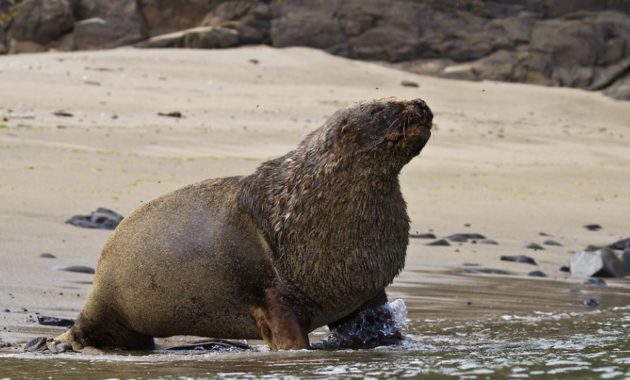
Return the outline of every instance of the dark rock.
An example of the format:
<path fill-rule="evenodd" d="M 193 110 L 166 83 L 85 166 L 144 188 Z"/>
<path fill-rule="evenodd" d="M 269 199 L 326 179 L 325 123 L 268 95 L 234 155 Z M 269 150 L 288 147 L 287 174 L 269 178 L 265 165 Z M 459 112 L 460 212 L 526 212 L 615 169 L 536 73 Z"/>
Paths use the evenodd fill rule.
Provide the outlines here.
<path fill-rule="evenodd" d="M 54 317 L 44 316 L 37 316 L 37 320 L 40 325 L 50 326 L 67 327 L 72 327 L 74 324 L 74 320 Z"/>
<path fill-rule="evenodd" d="M 331 328 L 329 335 L 322 340 L 323 347 L 327 349 L 342 349 L 346 348 L 355 349 L 363 349 L 386 345 L 394 345 L 401 342 L 403 338 L 389 304 L 385 304 L 378 307 L 364 310 L 359 313 L 350 319 L 343 320 L 342 322 Z"/>
<path fill-rule="evenodd" d="M 417 82 L 409 80 L 405 80 L 401 81 L 401 86 L 406 87 L 411 87 L 418 88 L 419 86 L 419 84 Z"/>
<path fill-rule="evenodd" d="M 583 283 L 585 285 L 602 287 L 605 286 L 607 286 L 607 284 L 604 279 L 598 278 L 592 278 L 592 277 L 584 280 Z"/>
<path fill-rule="evenodd" d="M 619 100 L 630 100 L 630 71 L 624 75 L 619 77 L 617 80 L 604 90 L 604 93 L 609 96 Z"/>
<path fill-rule="evenodd" d="M 10 313 L 10 309 L 4 309 L 3 311 L 6 313 Z"/>
<path fill-rule="evenodd" d="M 629 248 L 630 248 L 630 238 L 625 238 L 627 239 L 623 239 L 611 244 L 608 246 L 610 249 L 617 250 L 625 250 Z"/>
<path fill-rule="evenodd" d="M 533 265 L 537 265 L 536 261 L 532 258 L 528 256 L 522 255 L 515 255 L 513 256 L 502 256 L 501 255 L 500 260 L 504 261 L 520 263 L 525 263 Z"/>
<path fill-rule="evenodd" d="M 583 301 L 583 304 L 585 307 L 596 308 L 601 306 L 601 302 L 593 298 L 589 298 Z"/>
<path fill-rule="evenodd" d="M 466 268 L 461 271 L 461 273 L 466 274 L 484 274 L 503 275 L 508 275 L 511 273 L 509 272 L 504 270 L 491 268 Z"/>
<path fill-rule="evenodd" d="M 630 248 L 627 248 L 620 256 L 621 261 L 623 262 L 626 273 L 626 274 L 630 274 Z"/>
<path fill-rule="evenodd" d="M 413 234 L 409 234 L 410 239 L 411 238 L 426 239 L 436 239 L 436 238 L 435 234 L 431 233 L 411 233 Z"/>
<path fill-rule="evenodd" d="M 116 228 L 119 223 L 123 220 L 123 216 L 111 210 L 103 208 L 98 208 L 97 210 L 86 216 L 82 215 L 75 215 L 65 222 L 74 225 L 78 227 L 100 229 L 108 229 L 112 230 Z"/>
<path fill-rule="evenodd" d="M 182 118 L 183 116 L 181 112 L 177 111 L 172 111 L 174 112 L 169 112 L 165 113 L 161 112 L 158 113 L 159 116 L 177 118 Z"/>
<path fill-rule="evenodd" d="M 446 238 L 449 240 L 453 242 L 467 242 L 468 240 L 467 238 L 460 234 L 455 234 L 457 235 L 452 235 Z"/>
<path fill-rule="evenodd" d="M 211 26 L 219 28 L 224 28 L 233 30 L 238 34 L 241 44 L 271 44 L 270 31 L 271 33 L 272 11 L 270 6 L 266 1 L 252 0 L 230 0 L 228 1 L 220 1 L 218 5 L 208 14 L 202 22 L 200 26 Z"/>
<path fill-rule="evenodd" d="M 37 337 L 27 342 L 24 347 L 24 350 L 28 352 L 36 352 L 43 351 L 47 349 L 47 345 L 51 340 L 50 338 L 42 337 Z"/>
<path fill-rule="evenodd" d="M 584 251 L 582 252 L 573 253 L 571 257 L 571 271 L 572 275 L 580 277 L 624 277 L 626 273 L 623 262 L 619 259 L 611 249 L 607 248 L 603 248 L 597 251 L 593 252 Z"/>
<path fill-rule="evenodd" d="M 525 241 L 522 246 L 523 248 L 537 250 L 544 250 L 544 247 L 534 242 Z"/>
<path fill-rule="evenodd" d="M 547 237 L 551 237 L 553 236 L 549 234 L 544 232 L 539 232 L 540 237 L 541 236 Z"/>
<path fill-rule="evenodd" d="M 110 48 L 133 44 L 146 38 L 147 34 L 144 22 L 136 0 L 112 0 L 108 1 L 90 0 L 75 0 L 75 16 L 78 21 L 74 26 L 74 41 L 78 50 Z"/>
<path fill-rule="evenodd" d="M 583 226 L 586 229 L 590 231 L 598 231 L 602 229 L 601 225 L 597 224 L 588 224 Z"/>
<path fill-rule="evenodd" d="M 339 18 L 347 18 L 339 14 L 340 6 L 330 1 L 321 0 L 295 2 L 291 1 L 285 2 L 280 6 L 276 5 L 273 10 L 274 16 L 269 33 L 273 47 L 305 46 L 322 49 L 331 53 L 349 57 L 349 42 L 347 38 Z M 355 24 L 364 31 L 361 25 L 364 19 L 369 19 L 373 7 L 366 6 L 366 11 L 357 13 L 354 17 L 349 17 L 350 24 Z M 376 45 L 381 41 L 375 41 Z M 350 35 L 354 34 L 350 31 Z"/>
<path fill-rule="evenodd" d="M 487 238 L 483 235 L 478 233 L 458 233 L 447 236 L 446 239 L 447 239 L 454 242 L 466 242 L 469 240 L 481 240 Z"/>
<path fill-rule="evenodd" d="M 546 240 L 542 243 L 545 245 L 552 246 L 562 246 L 562 244 L 554 240 Z"/>
<path fill-rule="evenodd" d="M 570 267 L 568 266 L 561 266 L 559 269 L 559 271 L 563 272 L 570 273 Z"/>
<path fill-rule="evenodd" d="M 480 239 L 482 240 L 478 240 L 479 245 L 480 244 L 493 245 L 498 245 L 498 242 L 494 241 L 496 240 L 488 239 Z"/>
<path fill-rule="evenodd" d="M 153 48 L 172 48 L 176 47 L 210 49 L 233 47 L 239 45 L 240 40 L 237 32 L 231 29 L 214 27 L 195 27 L 197 28 L 188 29 L 164 35 L 159 35 L 151 38 L 137 45 L 138 47 Z"/>
<path fill-rule="evenodd" d="M 20 3 L 15 9 L 15 15 L 10 28 L 10 35 L 13 40 L 20 41 L 28 41 L 44 45 L 60 37 L 72 29 L 74 23 L 71 5 L 68 0 L 27 0 Z"/>
<path fill-rule="evenodd" d="M 86 266 L 72 265 L 74 266 L 61 266 L 55 267 L 55 270 L 60 271 L 72 272 L 79 273 L 90 274 L 94 274 L 95 272 L 94 268 Z"/>
<path fill-rule="evenodd" d="M 147 29 L 148 35 L 153 36 L 171 33 L 181 30 L 188 29 L 198 26 L 206 16 L 216 5 L 219 1 L 197 0 L 138 0 L 139 7 Z"/>
<path fill-rule="evenodd" d="M 431 246 L 450 246 L 450 244 L 447 240 L 443 239 L 439 239 L 432 242 L 426 244 L 426 245 Z"/>
<path fill-rule="evenodd" d="M 532 271 L 528 273 L 528 276 L 535 277 L 540 277 L 544 278 L 545 277 L 549 277 L 543 271 L 537 270 L 536 271 Z"/>
<path fill-rule="evenodd" d="M 466 1 L 302 0 L 282 1 L 238 0 L 25 0 L 12 12 L 17 0 L 2 0 L 0 12 L 0 51 L 25 52 L 44 51 L 51 48 L 61 50 L 106 48 L 132 44 L 149 39 L 142 46 L 167 47 L 219 48 L 247 44 L 268 44 L 279 47 L 308 46 L 351 58 L 395 63 L 406 62 L 399 66 L 411 71 L 454 78 L 521 82 L 599 90 L 618 99 L 630 100 L 630 2 L 622 0 L 570 0 Z M 8 25 L 12 29 L 5 35 Z M 202 32 L 196 28 L 209 28 Z"/>
<path fill-rule="evenodd" d="M 596 251 L 603 248 L 602 246 L 590 245 L 588 245 L 585 249 L 585 251 L 592 252 Z"/>
<path fill-rule="evenodd" d="M 72 117 L 75 116 L 71 113 L 66 111 L 59 110 L 54 112 L 53 115 L 60 117 Z"/>
<path fill-rule="evenodd" d="M 56 256 L 50 253 L 42 253 L 38 256 L 42 258 L 47 258 L 52 259 L 56 258 Z"/>

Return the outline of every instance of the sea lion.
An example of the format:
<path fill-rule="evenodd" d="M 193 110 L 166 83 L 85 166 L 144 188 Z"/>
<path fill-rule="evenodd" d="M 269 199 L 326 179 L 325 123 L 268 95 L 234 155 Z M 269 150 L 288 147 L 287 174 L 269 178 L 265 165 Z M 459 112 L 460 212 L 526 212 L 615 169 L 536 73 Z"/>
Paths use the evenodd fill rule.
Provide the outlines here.
<path fill-rule="evenodd" d="M 433 115 L 424 101 L 388 98 L 360 103 L 336 112 L 323 126 L 309 134 L 296 149 L 279 158 L 262 163 L 252 175 L 208 180 L 185 187 L 147 203 L 124 219 L 105 244 L 97 266 L 93 286 L 73 327 L 55 339 L 55 343 L 79 349 L 86 346 L 144 349 L 153 347 L 153 337 L 185 335 L 233 339 L 264 339 L 272 350 L 309 348 L 308 332 L 323 325 L 338 326 L 364 309 L 384 304 L 387 300 L 384 289 L 403 268 L 408 240 L 409 222 L 398 179 L 401 169 L 422 150 L 430 137 Z"/>

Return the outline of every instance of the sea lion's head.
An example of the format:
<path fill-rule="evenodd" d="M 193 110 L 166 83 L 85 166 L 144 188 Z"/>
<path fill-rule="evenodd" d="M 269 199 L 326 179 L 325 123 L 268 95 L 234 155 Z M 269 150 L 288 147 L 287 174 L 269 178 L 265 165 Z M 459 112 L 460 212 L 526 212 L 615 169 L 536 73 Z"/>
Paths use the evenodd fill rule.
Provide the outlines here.
<path fill-rule="evenodd" d="M 344 153 L 352 152 L 353 159 L 373 159 L 380 165 L 399 170 L 412 159 L 418 155 L 430 138 L 432 125 L 433 113 L 422 99 L 406 100 L 395 98 L 386 98 L 359 103 L 337 112 L 328 124 L 328 140 Z"/>

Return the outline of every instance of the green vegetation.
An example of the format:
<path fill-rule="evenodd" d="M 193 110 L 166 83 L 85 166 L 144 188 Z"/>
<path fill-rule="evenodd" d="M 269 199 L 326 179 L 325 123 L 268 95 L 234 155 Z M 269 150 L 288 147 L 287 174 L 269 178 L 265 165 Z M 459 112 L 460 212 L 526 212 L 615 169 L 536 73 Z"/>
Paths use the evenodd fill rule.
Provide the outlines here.
<path fill-rule="evenodd" d="M 5 11 L 0 11 L 0 26 L 7 24 L 13 20 L 17 14 L 18 4 L 22 1 L 17 1 L 15 5 L 7 10 Z"/>

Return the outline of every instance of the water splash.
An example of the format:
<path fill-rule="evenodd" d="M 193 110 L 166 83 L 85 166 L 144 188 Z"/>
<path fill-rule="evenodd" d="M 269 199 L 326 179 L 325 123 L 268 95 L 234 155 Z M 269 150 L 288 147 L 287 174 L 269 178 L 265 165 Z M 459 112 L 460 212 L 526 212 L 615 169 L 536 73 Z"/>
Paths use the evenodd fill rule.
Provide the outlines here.
<path fill-rule="evenodd" d="M 379 346 L 397 344 L 403 340 L 400 330 L 407 320 L 407 309 L 403 299 L 396 299 L 395 301 L 385 304 L 373 309 L 367 309 L 358 314 L 356 318 L 345 322 L 331 330 L 330 334 L 322 340 L 323 347 L 329 349 L 335 349 L 350 348 L 354 349 L 367 348 L 371 348 Z"/>

